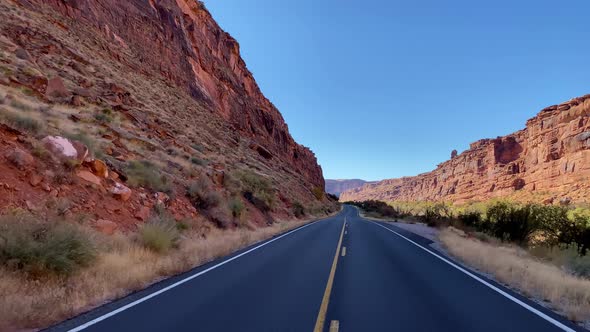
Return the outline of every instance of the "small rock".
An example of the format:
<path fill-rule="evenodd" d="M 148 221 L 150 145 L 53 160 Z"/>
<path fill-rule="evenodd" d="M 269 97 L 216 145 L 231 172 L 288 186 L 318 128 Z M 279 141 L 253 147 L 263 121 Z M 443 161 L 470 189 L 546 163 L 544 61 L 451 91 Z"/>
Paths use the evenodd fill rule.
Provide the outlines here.
<path fill-rule="evenodd" d="M 54 78 L 48 80 L 47 84 L 46 93 L 46 97 L 51 99 L 52 98 L 67 98 L 70 94 L 68 90 L 66 88 L 62 80 L 58 77 L 54 77 Z"/>
<path fill-rule="evenodd" d="M 110 191 L 114 196 L 122 201 L 128 201 L 131 196 L 132 192 L 131 189 L 130 189 L 122 184 L 117 182 L 110 190 Z"/>
<path fill-rule="evenodd" d="M 25 200 L 25 203 L 27 207 L 30 211 L 35 211 L 37 210 L 37 206 L 35 206 L 32 202 L 27 200 L 26 202 Z"/>
<path fill-rule="evenodd" d="M 118 224 L 112 221 L 104 219 L 97 219 L 93 224 L 93 228 L 102 233 L 106 235 L 113 235 L 118 229 Z"/>
<path fill-rule="evenodd" d="M 142 221 L 146 221 L 149 218 L 150 214 L 150 208 L 145 206 L 143 207 L 142 207 L 136 212 L 135 217 L 136 218 Z"/>
<path fill-rule="evenodd" d="M 42 177 L 37 174 L 33 174 L 30 176 L 29 183 L 32 185 L 30 186 L 37 187 L 42 181 Z"/>
<path fill-rule="evenodd" d="M 154 194 L 154 196 L 157 202 L 157 204 L 164 204 L 168 203 L 169 199 L 170 199 L 168 195 L 162 192 L 158 192 Z"/>
<path fill-rule="evenodd" d="M 82 179 L 86 181 L 100 186 L 101 182 L 100 178 L 99 178 L 90 172 L 89 171 L 81 170 L 76 173 L 77 176 Z"/>
<path fill-rule="evenodd" d="M 30 154 L 27 152 L 18 148 L 14 148 L 14 149 L 10 151 L 5 155 L 8 160 L 14 165 L 20 169 L 22 169 L 33 164 L 34 162 L 34 157 Z"/>
<path fill-rule="evenodd" d="M 114 180 L 120 179 L 119 178 L 119 174 L 113 171 L 109 172 L 109 177 Z"/>
<path fill-rule="evenodd" d="M 41 184 L 41 187 L 44 191 L 49 192 L 51 191 L 51 188 L 46 183 L 42 183 L 44 184 Z"/>
<path fill-rule="evenodd" d="M 23 60 L 30 60 L 30 56 L 28 52 L 23 48 L 18 48 L 15 52 L 16 57 Z"/>
<path fill-rule="evenodd" d="M 109 177 L 109 173 L 107 165 L 102 161 L 97 159 L 95 159 L 89 163 L 92 170 L 96 175 L 103 178 L 107 178 Z"/>
<path fill-rule="evenodd" d="M 51 190 L 51 191 L 49 195 L 52 197 L 57 197 L 58 195 L 58 191 L 55 189 Z"/>
<path fill-rule="evenodd" d="M 570 197 L 565 197 L 561 199 L 560 198 L 559 204 L 563 206 L 567 206 L 571 204 L 572 200 Z"/>

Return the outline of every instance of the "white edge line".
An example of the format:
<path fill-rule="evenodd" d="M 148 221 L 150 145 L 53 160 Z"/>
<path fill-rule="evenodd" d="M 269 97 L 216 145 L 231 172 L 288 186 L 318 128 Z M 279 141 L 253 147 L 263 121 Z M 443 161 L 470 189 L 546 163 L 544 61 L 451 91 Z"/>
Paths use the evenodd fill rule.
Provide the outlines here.
<path fill-rule="evenodd" d="M 111 317 L 119 313 L 139 304 L 163 293 L 200 276 L 217 268 L 243 256 L 247 254 L 271 243 L 295 232 L 303 229 L 325 219 L 322 219 L 297 228 L 275 238 L 267 241 L 255 247 L 206 269 L 159 290 L 139 299 L 117 309 L 103 315 L 72 329 L 68 330 L 68 332 L 74 332 L 81 331 L 87 328 Z"/>
<path fill-rule="evenodd" d="M 368 221 L 387 230 L 395 234 L 411 243 L 427 252 L 443 261 L 462 272 L 509 299 L 516 303 L 564 331 L 572 332 L 576 332 L 575 330 L 567 326 L 555 319 L 509 294 L 501 289 L 487 282 L 476 275 L 441 256 L 431 251 L 419 244 L 395 231 L 391 229 L 373 221 Z"/>

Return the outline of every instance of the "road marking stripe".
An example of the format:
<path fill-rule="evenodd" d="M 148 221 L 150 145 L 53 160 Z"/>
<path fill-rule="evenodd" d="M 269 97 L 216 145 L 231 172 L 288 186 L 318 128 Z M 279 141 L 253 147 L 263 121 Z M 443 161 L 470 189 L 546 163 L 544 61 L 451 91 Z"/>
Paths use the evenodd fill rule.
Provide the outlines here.
<path fill-rule="evenodd" d="M 343 257 L 346 256 L 346 247 L 342 247 L 342 255 Z"/>
<path fill-rule="evenodd" d="M 339 330 L 339 321 L 335 320 L 332 320 L 330 326 L 329 332 L 338 332 Z"/>
<path fill-rule="evenodd" d="M 314 332 L 319 332 L 323 331 L 324 326 L 325 322 L 328 305 L 333 283 L 338 261 L 338 259 L 342 242 L 345 228 L 346 224 L 346 217 L 345 217 L 343 226 L 340 235 L 339 241 L 337 245 L 335 256 L 333 262 L 328 280 L 324 294 L 323 298 L 315 325 Z"/>
<path fill-rule="evenodd" d="M 445 258 L 433 252 L 419 244 L 395 231 L 378 223 L 372 221 L 368 221 L 383 228 L 391 232 L 404 239 L 427 252 L 476 280 L 512 301 L 516 303 L 564 331 L 575 332 L 575 330 L 571 328 L 533 307 L 518 299 L 499 288 L 491 284 L 469 271 Z"/>
<path fill-rule="evenodd" d="M 288 232 L 273 239 L 267 241 L 242 253 L 230 258 L 204 270 L 179 281 L 158 291 L 157 291 L 110 312 L 94 319 L 73 329 L 67 330 L 70 332 L 75 332 L 83 330 L 104 320 L 130 308 L 150 299 L 202 275 L 218 268 L 228 263 L 252 252 L 284 237 L 324 220 L 324 219 L 315 221 L 302 226 Z"/>

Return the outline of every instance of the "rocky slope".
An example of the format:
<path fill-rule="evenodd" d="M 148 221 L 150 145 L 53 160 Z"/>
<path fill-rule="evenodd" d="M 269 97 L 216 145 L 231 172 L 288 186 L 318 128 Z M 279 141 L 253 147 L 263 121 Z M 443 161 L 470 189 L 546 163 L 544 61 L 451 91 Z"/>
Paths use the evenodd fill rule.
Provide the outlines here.
<path fill-rule="evenodd" d="M 0 183 L 4 185 L 0 207 L 17 206 L 26 208 L 33 196 L 40 206 L 49 195 L 69 200 L 74 212 L 90 214 L 94 217 L 132 223 L 146 219 L 146 211 L 162 201 L 162 191 L 166 192 L 165 204 L 179 220 L 185 218 L 232 219 L 229 208 L 222 204 L 215 213 L 200 211 L 185 189 L 195 182 L 205 183 L 205 189 L 218 192 L 227 200 L 233 197 L 246 205 L 247 218 L 261 224 L 268 222 L 268 218 L 289 218 L 293 216 L 292 206 L 298 202 L 319 212 L 330 208 L 331 204 L 327 199 L 317 199 L 312 192 L 325 188 L 322 172 L 313 153 L 293 140 L 279 111 L 264 97 L 240 55 L 238 43 L 218 26 L 201 2 L 190 0 L 140 0 L 126 1 L 104 0 L 79 1 L 53 0 L 0 0 L 0 119 L 2 123 L 1 166 Z M 47 136 L 70 137 L 70 143 L 87 145 L 89 156 L 69 158 L 66 169 L 62 169 L 63 158 L 45 144 Z M 271 183 L 264 194 L 265 205 L 251 193 L 237 194 L 242 187 L 240 174 L 247 179 Z M 27 164 L 12 163 L 10 156 L 19 150 L 27 155 Z M 131 192 L 121 205 L 117 191 L 127 187 Z M 70 178 L 65 183 L 55 180 L 55 174 Z M 33 173 L 40 176 L 32 185 L 28 182 Z M 94 164 L 104 164 L 103 171 L 97 171 Z"/>
<path fill-rule="evenodd" d="M 326 179 L 325 184 L 326 192 L 338 196 L 343 192 L 348 190 L 353 189 L 360 187 L 368 182 L 360 179 L 339 179 L 335 180 L 331 179 Z"/>
<path fill-rule="evenodd" d="M 526 128 L 510 135 L 493 139 L 484 139 L 471 144 L 469 149 L 458 155 L 454 150 L 451 159 L 439 165 L 434 171 L 416 176 L 385 180 L 341 193 L 341 201 L 376 199 L 384 201 L 437 201 L 441 200 L 459 202 L 484 200 L 494 197 L 510 197 L 522 201 L 561 202 L 588 202 L 590 191 L 590 94 L 561 104 L 545 108 L 535 117 L 527 121 Z"/>

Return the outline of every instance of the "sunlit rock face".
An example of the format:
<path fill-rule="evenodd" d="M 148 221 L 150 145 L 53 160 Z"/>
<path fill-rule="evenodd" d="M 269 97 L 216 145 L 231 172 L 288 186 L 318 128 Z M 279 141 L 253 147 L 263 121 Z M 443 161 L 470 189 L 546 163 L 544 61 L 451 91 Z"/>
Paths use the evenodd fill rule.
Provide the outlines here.
<path fill-rule="evenodd" d="M 460 203 L 472 200 L 484 200 L 495 197 L 511 197 L 521 201 L 558 202 L 565 198 L 578 202 L 586 202 L 590 196 L 590 94 L 542 110 L 533 118 L 527 121 L 525 129 L 503 137 L 480 140 L 471 144 L 469 149 L 440 164 L 434 171 L 416 176 L 385 180 L 341 193 L 341 201 L 375 199 L 387 201 L 399 200 L 406 201 L 451 201 Z"/>

